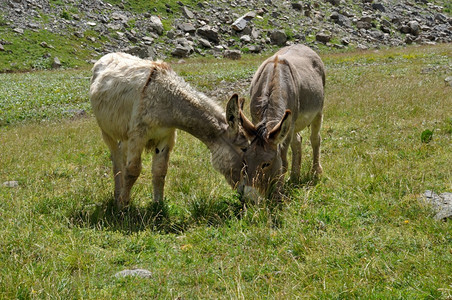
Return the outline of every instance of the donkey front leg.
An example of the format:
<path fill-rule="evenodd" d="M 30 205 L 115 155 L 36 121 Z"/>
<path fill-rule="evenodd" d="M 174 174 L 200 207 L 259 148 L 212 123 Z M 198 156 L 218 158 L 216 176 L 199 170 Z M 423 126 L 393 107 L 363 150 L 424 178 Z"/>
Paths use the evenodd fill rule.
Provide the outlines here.
<path fill-rule="evenodd" d="M 321 140 L 320 131 L 322 123 L 323 116 L 321 112 L 315 117 L 315 118 L 311 124 L 311 134 L 310 138 L 311 144 L 313 151 L 313 165 L 311 171 L 312 175 L 318 175 L 322 174 L 323 170 L 320 163 L 320 146 Z"/>
<path fill-rule="evenodd" d="M 299 181 L 300 175 L 301 166 L 302 150 L 301 146 L 302 144 L 302 138 L 300 134 L 295 132 L 291 143 L 292 155 L 292 164 L 290 177 L 290 181 L 296 183 Z"/>
<path fill-rule="evenodd" d="M 102 131 L 102 136 L 105 142 L 110 150 L 111 159 L 113 166 L 114 188 L 114 197 L 116 202 L 118 202 L 122 188 L 124 185 L 123 175 L 125 164 L 124 157 L 125 153 L 124 152 L 123 145 L 119 142 L 109 136 L 106 132 Z"/>
<path fill-rule="evenodd" d="M 155 149 L 155 153 L 153 157 L 152 168 L 153 197 L 154 202 L 158 202 L 163 201 L 164 197 L 164 190 L 165 178 L 167 173 L 169 161 L 169 157 L 175 142 L 175 131 L 172 131 L 169 137 L 165 141 L 160 143 Z"/>

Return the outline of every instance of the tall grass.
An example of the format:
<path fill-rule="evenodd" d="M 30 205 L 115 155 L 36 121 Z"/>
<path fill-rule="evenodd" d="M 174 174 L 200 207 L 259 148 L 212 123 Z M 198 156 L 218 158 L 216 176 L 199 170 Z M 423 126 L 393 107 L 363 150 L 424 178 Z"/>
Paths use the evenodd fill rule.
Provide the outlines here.
<path fill-rule="evenodd" d="M 94 299 L 117 298 L 373 298 L 419 298 L 446 299 L 452 297 L 451 222 L 433 220 L 434 211 L 418 197 L 427 189 L 441 193 L 452 189 L 451 148 L 452 120 L 452 92 L 443 80 L 451 71 L 451 44 L 431 47 L 417 47 L 371 52 L 323 55 L 327 68 L 326 106 L 323 130 L 322 159 L 325 174 L 318 182 L 311 182 L 308 177 L 299 185 L 286 187 L 287 200 L 278 207 L 263 203 L 243 209 L 236 195 L 210 165 L 209 152 L 203 144 L 184 132 L 179 132 L 167 179 L 165 205 L 152 204 L 150 155 L 145 155 L 143 172 L 133 189 L 132 206 L 128 211 L 117 212 L 112 204 L 112 182 L 109 156 L 93 117 L 76 120 L 56 116 L 40 123 L 38 115 L 20 123 L 12 121 L 0 129 L 0 182 L 18 180 L 18 188 L 0 188 L 0 298 L 87 298 Z M 243 61 L 214 64 L 210 61 L 193 60 L 175 67 L 188 81 L 204 90 L 213 89 L 221 79 L 232 82 L 247 81 L 264 57 L 246 57 Z M 33 98 L 46 98 L 46 82 L 51 85 L 55 78 L 75 77 L 73 71 L 59 73 L 5 74 L 4 80 L 26 81 L 31 75 L 43 78 L 42 86 L 22 96 L 17 106 L 11 106 L 12 114 Z M 115 278 L 114 273 L 128 268 L 146 268 L 154 274 L 151 278 Z M 303 132 L 303 173 L 309 172 L 311 154 L 308 132 Z M 87 92 L 87 83 L 66 91 L 67 96 Z M 434 132 L 429 142 L 421 139 L 422 132 L 428 129 Z M 35 105 L 44 111 L 54 106 L 37 101 Z M 2 88 L 0 98 L 10 91 Z"/>

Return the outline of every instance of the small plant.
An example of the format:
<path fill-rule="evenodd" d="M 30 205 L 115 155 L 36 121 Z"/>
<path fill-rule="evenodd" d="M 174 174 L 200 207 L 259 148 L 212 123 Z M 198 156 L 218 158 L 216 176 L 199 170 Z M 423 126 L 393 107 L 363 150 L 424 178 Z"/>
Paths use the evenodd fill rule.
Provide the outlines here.
<path fill-rule="evenodd" d="M 421 139 L 422 143 L 429 143 L 432 139 L 433 135 L 433 131 L 432 131 L 428 129 L 426 130 L 424 130 L 421 134 Z"/>
<path fill-rule="evenodd" d="M 71 14 L 67 11 L 63 11 L 60 16 L 62 16 L 60 17 L 67 20 L 71 20 L 72 18 Z"/>

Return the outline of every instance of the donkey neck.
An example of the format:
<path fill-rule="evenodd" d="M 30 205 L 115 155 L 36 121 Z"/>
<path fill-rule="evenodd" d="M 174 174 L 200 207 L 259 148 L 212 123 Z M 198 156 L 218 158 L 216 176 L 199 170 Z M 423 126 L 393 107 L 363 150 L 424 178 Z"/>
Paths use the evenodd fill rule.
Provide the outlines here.
<path fill-rule="evenodd" d="M 192 88 L 179 77 L 170 75 L 168 78 L 161 78 L 163 82 L 154 84 L 153 89 L 159 99 L 165 94 L 166 101 L 159 105 L 165 105 L 159 110 L 165 112 L 158 118 L 162 123 L 169 127 L 174 127 L 187 132 L 194 136 L 206 145 L 210 151 L 214 168 L 223 174 L 229 183 L 234 186 L 238 179 L 233 170 L 240 168 L 241 160 L 241 154 L 234 145 L 229 133 L 224 110 L 212 100 Z M 168 85 L 162 89 L 162 84 Z"/>
<path fill-rule="evenodd" d="M 210 148 L 214 144 L 219 143 L 220 137 L 224 135 L 228 126 L 223 109 L 212 100 L 203 94 L 194 89 L 181 78 L 173 72 L 159 74 L 152 82 L 146 94 L 153 98 L 150 105 L 158 107 L 158 118 L 161 124 L 167 127 L 174 127 L 185 131 L 199 139 Z"/>

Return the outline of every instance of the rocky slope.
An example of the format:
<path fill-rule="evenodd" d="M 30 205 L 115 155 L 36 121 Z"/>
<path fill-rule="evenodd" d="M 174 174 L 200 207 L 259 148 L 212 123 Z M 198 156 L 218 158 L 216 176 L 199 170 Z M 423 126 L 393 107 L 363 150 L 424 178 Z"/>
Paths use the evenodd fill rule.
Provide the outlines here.
<path fill-rule="evenodd" d="M 449 2 L 421 0 L 361 0 L 357 1 L 341 0 L 299 1 L 269 0 L 226 1 L 226 0 L 174 2 L 168 1 L 163 11 L 156 8 L 140 12 L 134 12 L 127 8 L 127 2 L 123 1 L 116 5 L 100 0 L 5 0 L 0 5 L 0 26 L 4 32 L 8 31 L 20 36 L 26 31 L 46 31 L 62 35 L 70 39 L 75 37 L 84 40 L 91 53 L 91 60 L 111 51 L 125 51 L 142 57 L 163 58 L 168 56 L 185 57 L 195 54 L 204 55 L 208 54 L 238 58 L 242 52 L 252 52 L 257 53 L 269 48 L 295 43 L 305 43 L 314 48 L 325 47 L 343 48 L 350 47 L 363 49 L 402 45 L 414 43 L 423 44 L 452 42 L 452 21 Z M 0 51 L 5 52 L 12 42 L 0 36 Z M 38 47 L 52 47 L 44 39 Z"/>

